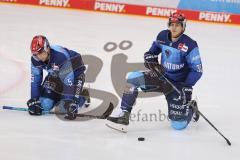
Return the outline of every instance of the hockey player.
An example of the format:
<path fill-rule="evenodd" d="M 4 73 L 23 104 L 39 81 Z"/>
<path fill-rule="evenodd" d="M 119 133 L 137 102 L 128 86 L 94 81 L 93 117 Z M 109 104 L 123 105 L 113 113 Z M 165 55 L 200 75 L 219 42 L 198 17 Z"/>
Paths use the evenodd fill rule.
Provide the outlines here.
<path fill-rule="evenodd" d="M 33 38 L 30 46 L 32 55 L 31 60 L 31 99 L 27 102 L 29 114 L 32 115 L 41 115 L 48 112 L 57 104 L 61 104 L 62 108 L 66 113 L 65 118 L 71 120 L 75 119 L 78 107 L 82 107 L 85 102 L 85 98 L 81 94 L 85 80 L 85 76 L 84 72 L 86 68 L 85 67 L 80 54 L 76 52 L 60 46 L 56 46 L 50 45 L 46 37 L 41 35 L 38 35 Z M 43 70 L 46 70 L 48 73 L 43 82 Z"/>
<path fill-rule="evenodd" d="M 133 72 L 128 76 L 126 87 L 123 94 L 120 109 L 114 111 L 112 115 L 108 117 L 106 125 L 109 127 L 126 132 L 126 127 L 129 123 L 129 116 L 138 94 L 138 88 L 146 92 L 150 92 L 155 91 L 164 93 L 168 104 L 168 115 L 171 122 L 171 125 L 174 129 L 179 130 L 186 128 L 191 119 L 198 120 L 199 116 L 196 111 L 196 103 L 193 103 L 195 106 L 190 105 L 192 93 L 192 88 L 200 78 L 202 75 L 202 65 L 197 42 L 186 35 L 184 33 L 186 26 L 186 20 L 183 14 L 179 13 L 174 13 L 169 17 L 168 24 L 168 30 L 164 30 L 159 33 L 156 40 L 153 43 L 150 49 L 144 55 L 145 67 L 149 70 L 142 72 L 139 71 Z M 161 58 L 160 63 L 158 57 L 161 53 Z"/>

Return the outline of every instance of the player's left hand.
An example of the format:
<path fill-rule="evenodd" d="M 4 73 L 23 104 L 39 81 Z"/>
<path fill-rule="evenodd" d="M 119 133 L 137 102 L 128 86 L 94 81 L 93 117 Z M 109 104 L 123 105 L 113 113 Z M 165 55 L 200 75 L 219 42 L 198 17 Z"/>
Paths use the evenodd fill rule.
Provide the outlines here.
<path fill-rule="evenodd" d="M 28 111 L 30 115 L 42 115 L 43 107 L 42 109 L 41 103 L 39 99 L 33 98 L 34 99 L 30 99 L 27 101 Z"/>
<path fill-rule="evenodd" d="M 176 101 L 182 101 L 182 103 L 183 105 L 189 103 L 187 102 L 191 101 L 192 96 L 192 92 L 193 90 L 191 86 L 187 86 L 183 83 L 173 83 L 173 84 L 178 90 L 177 92 L 175 89 L 176 94 L 177 93 L 175 98 L 173 99 Z"/>
<path fill-rule="evenodd" d="M 184 105 L 185 104 L 187 104 L 190 100 L 191 102 L 192 95 L 192 91 L 193 91 L 192 87 L 188 86 L 184 86 L 183 88 L 182 86 L 181 92 L 182 90 L 181 97 Z"/>

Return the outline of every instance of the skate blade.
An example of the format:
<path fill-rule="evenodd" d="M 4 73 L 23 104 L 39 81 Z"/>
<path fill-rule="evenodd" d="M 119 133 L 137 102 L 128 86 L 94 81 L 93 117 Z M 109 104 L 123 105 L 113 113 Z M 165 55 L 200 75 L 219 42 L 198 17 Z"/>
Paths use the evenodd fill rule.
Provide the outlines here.
<path fill-rule="evenodd" d="M 107 123 L 106 121 L 105 125 L 110 128 L 123 133 L 127 133 L 128 129 L 127 131 L 127 126 L 126 125 L 118 124 L 112 122 L 107 120 Z"/>

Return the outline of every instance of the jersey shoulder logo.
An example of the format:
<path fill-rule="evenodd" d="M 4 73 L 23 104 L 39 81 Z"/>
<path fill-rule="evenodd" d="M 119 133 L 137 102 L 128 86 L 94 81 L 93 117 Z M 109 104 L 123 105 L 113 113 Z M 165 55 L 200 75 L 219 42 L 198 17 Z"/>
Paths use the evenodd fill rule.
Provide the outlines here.
<path fill-rule="evenodd" d="M 183 43 L 179 43 L 178 48 L 180 50 L 184 52 L 187 52 L 188 50 L 188 46 L 187 46 Z"/>

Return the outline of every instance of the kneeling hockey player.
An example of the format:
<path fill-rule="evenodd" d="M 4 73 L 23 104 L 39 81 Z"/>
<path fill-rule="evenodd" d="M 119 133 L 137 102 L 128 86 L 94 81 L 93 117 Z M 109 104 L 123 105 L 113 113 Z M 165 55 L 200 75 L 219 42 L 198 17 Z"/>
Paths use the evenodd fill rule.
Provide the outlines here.
<path fill-rule="evenodd" d="M 37 35 L 32 39 L 31 46 L 31 51 L 32 55 L 31 60 L 31 98 L 27 102 L 29 114 L 32 115 L 41 115 L 48 112 L 58 103 L 65 110 L 66 114 L 65 118 L 71 120 L 75 119 L 79 107 L 85 106 L 84 104 L 86 100 L 85 96 L 80 96 L 83 90 L 83 86 L 85 81 L 85 76 L 84 72 L 86 68 L 83 63 L 82 58 L 80 54 L 76 52 L 63 47 L 59 46 L 50 45 L 46 37 L 41 35 Z M 43 82 L 43 70 L 47 70 L 47 74 Z"/>
<path fill-rule="evenodd" d="M 197 42 L 192 39 L 184 33 L 186 26 L 186 20 L 184 15 L 180 13 L 174 13 L 169 17 L 168 24 L 168 29 L 160 32 L 157 37 L 156 41 L 154 41 L 149 51 L 144 54 L 145 67 L 149 69 L 144 72 L 137 71 L 130 74 L 127 79 L 127 83 L 122 97 L 122 101 L 119 110 L 115 110 L 108 120 L 106 124 L 109 127 L 126 132 L 126 127 L 129 123 L 129 117 L 133 106 L 138 95 L 138 88 L 146 92 L 150 92 L 152 91 L 164 93 L 168 104 L 168 114 L 171 124 L 174 129 L 179 130 L 186 128 L 191 119 L 198 120 L 199 116 L 196 111 L 196 102 L 191 100 L 193 87 L 202 75 L 202 65 Z M 158 63 L 158 57 L 161 53 L 161 61 Z M 194 106 L 189 104 L 194 104 Z"/>

